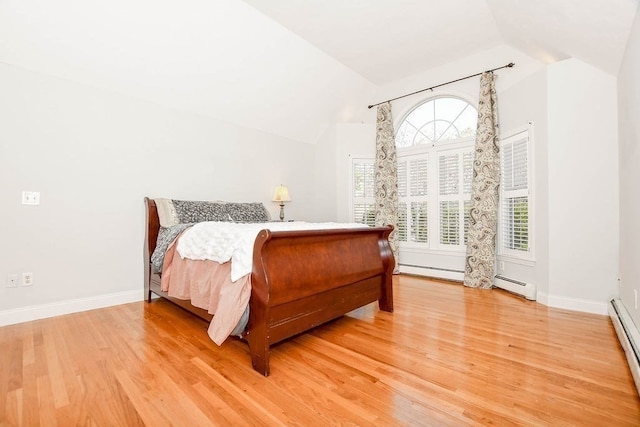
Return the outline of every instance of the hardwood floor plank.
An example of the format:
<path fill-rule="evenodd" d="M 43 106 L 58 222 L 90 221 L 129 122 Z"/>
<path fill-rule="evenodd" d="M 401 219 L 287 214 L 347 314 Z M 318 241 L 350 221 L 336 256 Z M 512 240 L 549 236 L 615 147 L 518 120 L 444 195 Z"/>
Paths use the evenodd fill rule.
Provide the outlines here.
<path fill-rule="evenodd" d="M 24 420 L 22 410 L 23 401 L 22 394 L 22 389 L 17 389 L 7 393 L 7 396 L 4 414 L 4 418 L 7 420 L 7 424 L 14 425 L 24 425 Z"/>
<path fill-rule="evenodd" d="M 39 426 L 39 410 L 37 410 L 39 399 L 39 395 L 38 384 L 35 367 L 36 365 L 36 360 L 35 343 L 34 345 L 34 359 L 29 361 L 30 363 L 23 365 L 23 377 L 22 382 L 23 386 L 22 390 L 22 400 L 20 403 L 20 411 L 22 415 L 22 422 L 15 425 L 35 426 Z M 27 334 L 27 338 L 31 337 L 32 332 L 32 328 L 30 328 Z M 26 339 L 29 341 L 35 341 L 32 339 Z M 28 326 L 32 326 L 32 324 L 27 324 Z"/>
<path fill-rule="evenodd" d="M 330 353 L 320 353 L 308 347 L 300 345 L 296 342 L 283 353 L 283 358 L 291 360 L 287 365 L 291 375 L 307 376 L 312 378 L 321 385 L 329 388 L 328 393 L 340 395 L 342 402 L 350 402 L 349 407 L 358 406 L 376 418 L 364 417 L 367 421 L 377 425 L 416 425 L 422 420 L 429 419 L 441 425 L 446 425 L 452 421 L 450 414 L 442 415 L 441 411 L 431 407 L 423 402 L 417 401 L 393 390 L 376 376 L 370 374 L 365 370 L 346 364 L 340 359 L 334 359 Z M 458 419 L 455 425 L 462 425 Z M 298 362 L 303 359 L 304 365 Z M 391 394 L 394 399 L 388 399 Z"/>
<path fill-rule="evenodd" d="M 266 378 L 252 370 L 247 343 L 233 337 L 218 348 L 207 336 L 207 324 L 165 301 L 140 302 L 0 328 L 0 426 L 45 426 L 92 425 L 127 426 L 185 425 L 308 426 L 342 425 L 429 426 L 525 425 L 640 426 L 640 402 L 625 357 L 608 317 L 550 308 L 499 290 L 485 291 L 465 288 L 460 285 L 408 276 L 394 277 L 395 313 L 380 312 L 375 303 L 274 346 L 271 352 L 271 375 Z"/>
<path fill-rule="evenodd" d="M 58 408 L 69 404 L 69 399 L 64 379 L 64 372 L 62 369 L 58 355 L 58 344 L 55 340 L 55 332 L 51 331 L 51 333 L 44 335 L 44 349 L 46 357 L 47 372 L 53 398 L 54 406 Z M 60 319 L 55 319 L 55 323 L 59 323 Z"/>
<path fill-rule="evenodd" d="M 377 383 L 384 384 L 396 394 L 400 394 L 413 401 L 425 402 L 426 395 L 425 390 L 429 390 L 433 393 L 429 396 L 431 401 L 438 400 L 438 396 L 448 392 L 455 392 L 452 388 L 446 389 L 443 385 L 433 381 L 422 381 L 418 379 L 421 384 L 416 386 L 416 379 L 411 373 L 396 367 L 390 367 L 384 363 L 338 344 L 331 344 L 321 339 L 309 335 L 300 337 L 295 340 L 304 346 L 308 346 L 335 360 L 350 366 L 359 375 L 365 375 L 371 378 Z M 447 414 L 456 416 L 463 413 L 463 408 L 451 404 L 446 400 L 437 401 L 437 406 L 443 408 Z"/>
<path fill-rule="evenodd" d="M 305 407 L 309 413 L 314 414 L 315 422 L 320 422 L 326 425 L 341 425 L 353 423 L 360 426 L 375 425 L 380 418 L 370 412 L 368 408 L 346 399 L 338 393 L 324 380 L 326 373 L 319 370 L 307 363 L 301 364 L 299 360 L 293 361 L 286 356 L 288 348 L 281 353 L 279 360 L 283 362 L 280 366 L 281 383 L 287 388 L 290 399 Z"/>
<path fill-rule="evenodd" d="M 51 383 L 48 376 L 40 376 L 36 378 L 38 398 L 36 402 L 30 402 L 29 410 L 33 411 L 38 414 L 38 425 L 45 427 L 58 425 L 55 407 L 54 397 Z"/>
<path fill-rule="evenodd" d="M 115 372 L 115 376 L 118 382 L 122 387 L 126 396 L 131 402 L 136 409 L 138 415 L 142 420 L 144 425 L 151 426 L 171 425 L 171 421 L 174 415 L 178 420 L 181 414 L 168 414 L 160 401 L 160 405 L 156 405 L 156 399 L 149 395 L 149 389 L 145 386 L 141 387 L 132 380 L 124 370 L 119 370 Z"/>
<path fill-rule="evenodd" d="M 204 405 L 213 408 L 208 415 L 211 422 L 215 425 L 244 426 L 250 426 L 259 425 L 259 423 L 253 423 L 243 416 L 231 406 L 226 403 L 224 399 L 219 396 L 212 388 L 208 387 L 202 383 L 196 383 L 193 387 L 200 395 L 203 399 L 198 399 L 198 401 L 204 400 Z M 281 425 L 279 423 L 273 425 Z"/>
<path fill-rule="evenodd" d="M 244 398 L 237 403 L 240 407 L 247 405 L 246 399 L 260 402 L 261 406 L 287 425 L 298 425 L 302 426 L 317 425 L 319 418 L 304 401 L 299 400 L 291 391 L 291 384 L 287 384 L 287 376 L 271 376 L 267 378 L 256 376 L 256 372 L 252 369 L 245 344 L 236 341 L 237 347 L 243 356 L 213 361 L 208 354 L 203 354 L 203 360 L 221 374 L 225 379 L 242 388 L 244 393 Z M 272 357 L 280 357 L 282 349 L 278 347 L 272 352 Z M 217 382 L 209 385 L 215 387 L 220 386 Z M 278 378 L 275 383 L 271 378 Z"/>
<path fill-rule="evenodd" d="M 196 367 L 204 374 L 221 386 L 227 393 L 250 412 L 269 425 L 285 425 L 286 418 L 283 413 L 277 411 L 272 413 L 263 406 L 261 400 L 253 399 L 246 399 L 246 391 L 237 386 L 215 370 L 212 366 L 208 365 L 201 359 L 196 357 L 191 359 L 191 363 Z"/>

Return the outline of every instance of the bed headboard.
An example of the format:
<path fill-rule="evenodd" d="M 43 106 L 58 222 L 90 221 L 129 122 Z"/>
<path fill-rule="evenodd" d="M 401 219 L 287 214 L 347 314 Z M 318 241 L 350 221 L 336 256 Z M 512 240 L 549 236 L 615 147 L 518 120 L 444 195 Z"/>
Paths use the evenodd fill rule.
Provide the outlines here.
<path fill-rule="evenodd" d="M 160 228 L 160 222 L 157 207 L 155 201 L 152 199 L 145 197 L 146 219 L 145 240 L 148 256 L 152 254 L 156 247 L 158 235 Z"/>

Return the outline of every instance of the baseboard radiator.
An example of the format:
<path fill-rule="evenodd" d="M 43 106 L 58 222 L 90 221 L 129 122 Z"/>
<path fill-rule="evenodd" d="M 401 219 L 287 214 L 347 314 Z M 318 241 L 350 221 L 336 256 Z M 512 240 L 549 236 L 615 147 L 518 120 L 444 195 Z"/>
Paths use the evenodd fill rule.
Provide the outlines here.
<path fill-rule="evenodd" d="M 615 330 L 621 345 L 625 353 L 628 364 L 638 392 L 640 395 L 640 332 L 638 328 L 634 323 L 628 312 L 620 300 L 614 299 L 609 302 L 608 308 L 610 317 Z"/>
<path fill-rule="evenodd" d="M 421 266 L 405 264 L 399 264 L 399 272 L 401 273 L 435 278 L 462 282 L 464 279 L 464 272 L 460 270 L 447 269 L 429 266 Z"/>
<path fill-rule="evenodd" d="M 529 300 L 535 301 L 537 296 L 536 284 L 523 282 L 497 275 L 495 278 L 495 286 L 517 294 L 523 296 Z"/>

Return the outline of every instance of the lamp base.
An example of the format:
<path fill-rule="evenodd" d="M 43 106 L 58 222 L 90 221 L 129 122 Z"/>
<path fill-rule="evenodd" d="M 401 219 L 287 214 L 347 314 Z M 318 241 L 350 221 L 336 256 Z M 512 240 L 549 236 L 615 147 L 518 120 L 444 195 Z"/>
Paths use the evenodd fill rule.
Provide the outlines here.
<path fill-rule="evenodd" d="M 285 218 L 284 211 L 284 204 L 282 201 L 280 204 L 280 216 L 279 214 L 280 221 L 284 221 L 284 216 Z"/>

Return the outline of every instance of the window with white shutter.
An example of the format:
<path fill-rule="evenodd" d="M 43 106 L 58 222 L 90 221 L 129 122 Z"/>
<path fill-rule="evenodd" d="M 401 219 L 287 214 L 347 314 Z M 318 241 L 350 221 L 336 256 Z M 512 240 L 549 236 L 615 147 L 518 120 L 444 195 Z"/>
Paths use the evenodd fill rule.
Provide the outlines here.
<path fill-rule="evenodd" d="M 501 254 L 526 259 L 531 259 L 530 230 L 530 214 L 529 185 L 530 179 L 529 132 L 524 131 L 504 139 L 501 143 L 501 165 L 502 169 L 501 192 L 501 203 L 499 231 Z"/>
<path fill-rule="evenodd" d="M 411 242 L 428 243 L 428 202 L 424 201 L 410 202 L 411 212 Z"/>
<path fill-rule="evenodd" d="M 399 197 L 399 230 L 401 246 L 463 252 L 465 247 L 471 189 L 473 147 L 477 116 L 477 110 L 464 100 L 452 97 L 442 97 L 429 100 L 409 113 L 400 124 L 396 136 L 396 143 L 398 159 Z"/>
<path fill-rule="evenodd" d="M 396 142 L 398 165 L 398 220 L 397 227 L 400 251 L 410 255 L 407 265 L 418 262 L 415 254 L 428 253 L 434 257 L 423 257 L 430 268 L 437 268 L 443 257 L 463 257 L 466 249 L 470 221 L 475 135 L 477 116 L 477 110 L 465 100 L 453 97 L 439 97 L 428 100 L 408 113 L 397 125 Z M 532 202 L 530 194 L 531 173 L 530 138 L 528 130 L 505 138 L 501 142 L 502 181 L 500 187 L 500 205 L 497 242 L 499 256 L 532 261 Z M 352 159 L 352 217 L 354 221 L 374 225 L 375 221 L 375 179 L 374 159 Z"/>
<path fill-rule="evenodd" d="M 468 239 L 468 234 L 470 219 L 470 214 L 471 200 L 465 200 L 464 203 L 464 243 L 466 246 Z"/>
<path fill-rule="evenodd" d="M 444 149 L 438 151 L 438 171 L 439 191 L 437 196 L 439 205 L 439 244 L 441 249 L 451 249 L 464 250 L 464 245 L 466 241 L 466 235 L 468 228 L 468 215 L 470 203 L 473 154 L 472 142 L 471 141 L 461 148 L 455 149 Z"/>
<path fill-rule="evenodd" d="M 472 189 L 473 166 L 474 154 L 473 148 L 471 148 L 464 152 L 463 153 L 463 195 L 464 203 L 463 201 L 464 237 L 464 244 L 467 244 L 470 217 L 470 213 Z"/>
<path fill-rule="evenodd" d="M 440 201 L 440 245 L 459 245 L 460 228 L 459 201 Z"/>
<path fill-rule="evenodd" d="M 428 243 L 428 237 L 429 215 L 427 209 L 426 197 L 428 194 L 428 156 L 423 154 L 412 156 L 406 156 L 398 159 L 398 196 L 399 200 L 398 213 L 398 220 L 399 240 L 402 242 L 409 242 Z"/>
<path fill-rule="evenodd" d="M 406 242 L 408 238 L 407 233 L 408 229 L 407 224 L 407 204 L 406 200 L 407 192 L 407 160 L 399 160 L 397 169 L 398 177 L 398 198 L 399 196 L 398 211 L 397 237 L 400 242 Z"/>
<path fill-rule="evenodd" d="M 359 223 L 363 223 L 371 226 L 375 226 L 375 172 L 373 159 L 352 159 L 352 221 Z"/>

